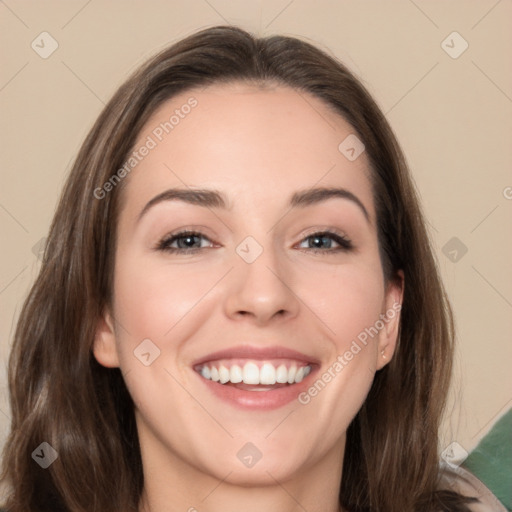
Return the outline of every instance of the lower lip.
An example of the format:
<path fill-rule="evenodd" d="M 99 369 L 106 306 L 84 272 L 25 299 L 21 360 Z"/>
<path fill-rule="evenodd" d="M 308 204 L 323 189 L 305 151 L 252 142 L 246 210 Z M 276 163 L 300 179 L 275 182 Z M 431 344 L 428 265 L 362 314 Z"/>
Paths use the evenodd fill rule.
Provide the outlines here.
<path fill-rule="evenodd" d="M 256 410 L 270 410 L 280 408 L 293 401 L 298 399 L 299 394 L 305 391 L 309 385 L 310 379 L 315 372 L 314 368 L 300 383 L 296 383 L 288 386 L 267 391 L 248 391 L 239 389 L 232 386 L 221 384 L 205 378 L 195 372 L 198 377 L 209 389 L 213 394 L 222 400 L 232 405 L 240 408 Z"/>

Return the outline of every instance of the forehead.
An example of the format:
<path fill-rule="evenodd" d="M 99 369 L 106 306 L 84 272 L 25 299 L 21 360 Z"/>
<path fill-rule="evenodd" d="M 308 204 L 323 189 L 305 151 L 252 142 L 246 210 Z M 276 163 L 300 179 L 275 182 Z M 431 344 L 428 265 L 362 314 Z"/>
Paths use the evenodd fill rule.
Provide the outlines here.
<path fill-rule="evenodd" d="M 262 87 L 238 83 L 231 83 L 186 91 L 163 103 L 154 113 L 139 134 L 134 148 L 151 147 L 130 173 L 125 192 L 127 202 L 134 206 L 170 187 L 208 187 L 228 190 L 228 196 L 239 197 L 244 200 L 272 202 L 272 198 L 286 200 L 295 190 L 318 186 L 341 186 L 349 188 L 366 202 L 368 210 L 373 211 L 369 177 L 369 164 L 364 151 L 356 160 L 350 161 L 338 147 L 349 137 L 355 137 L 354 128 L 344 119 L 329 108 L 322 100 L 303 92 L 279 85 Z"/>

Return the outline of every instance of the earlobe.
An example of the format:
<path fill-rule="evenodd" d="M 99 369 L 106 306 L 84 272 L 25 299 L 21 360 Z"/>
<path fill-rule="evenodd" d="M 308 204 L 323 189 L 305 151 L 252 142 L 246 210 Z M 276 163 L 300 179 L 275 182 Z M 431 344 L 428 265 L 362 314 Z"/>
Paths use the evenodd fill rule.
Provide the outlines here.
<path fill-rule="evenodd" d="M 395 351 L 398 340 L 399 327 L 400 323 L 400 313 L 402 306 L 404 286 L 404 274 L 402 270 L 398 270 L 396 279 L 389 283 L 385 299 L 385 306 L 384 311 L 381 317 L 384 324 L 379 336 L 379 341 L 377 363 L 376 369 L 379 370 L 389 363 L 392 358 Z"/>
<path fill-rule="evenodd" d="M 95 337 L 93 344 L 93 353 L 96 360 L 103 366 L 110 368 L 119 367 L 119 362 L 116 344 L 115 332 L 113 322 L 110 313 L 106 309 L 104 313 L 98 321 Z"/>

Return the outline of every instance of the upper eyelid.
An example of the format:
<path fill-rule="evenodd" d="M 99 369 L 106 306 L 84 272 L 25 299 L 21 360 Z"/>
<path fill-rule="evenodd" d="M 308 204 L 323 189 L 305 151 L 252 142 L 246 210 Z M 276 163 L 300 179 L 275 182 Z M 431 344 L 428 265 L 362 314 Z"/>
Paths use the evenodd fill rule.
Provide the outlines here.
<path fill-rule="evenodd" d="M 158 244 L 159 246 L 167 243 L 174 242 L 182 237 L 191 236 L 198 236 L 214 244 L 217 243 L 200 230 L 190 229 L 185 229 L 182 230 L 163 237 Z M 309 238 L 315 235 L 319 235 L 319 234 L 331 236 L 331 238 L 338 237 L 345 240 L 347 244 L 352 245 L 352 239 L 342 230 L 335 230 L 334 228 L 325 228 L 317 229 L 302 235 L 298 243 L 300 243 Z M 203 248 L 191 248 L 189 249 L 181 249 L 184 251 L 190 250 L 190 251 L 202 249 Z M 345 247 L 335 240 L 341 247 Z M 312 248 L 309 248 L 309 250 L 316 250 Z M 321 252 L 327 252 L 326 250 Z"/>
<path fill-rule="evenodd" d="M 212 241 L 208 235 L 204 233 L 199 230 L 191 229 L 185 229 L 180 231 L 166 235 L 161 239 L 168 240 L 182 236 L 193 235 L 198 235 L 211 241 Z M 308 238 L 314 235 L 321 234 L 330 234 L 335 235 L 342 236 L 348 239 L 348 235 L 342 230 L 337 231 L 332 228 L 325 228 L 321 229 L 316 229 L 312 231 L 302 235 L 301 240 Z"/>

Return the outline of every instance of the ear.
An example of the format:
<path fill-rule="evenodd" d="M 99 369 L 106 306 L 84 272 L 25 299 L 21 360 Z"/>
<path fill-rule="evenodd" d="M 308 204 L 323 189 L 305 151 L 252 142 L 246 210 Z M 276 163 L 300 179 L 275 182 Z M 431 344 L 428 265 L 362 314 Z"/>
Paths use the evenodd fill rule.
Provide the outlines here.
<path fill-rule="evenodd" d="M 380 371 L 392 358 L 397 344 L 400 321 L 400 313 L 402 306 L 404 286 L 404 274 L 402 270 L 399 270 L 395 279 L 391 280 L 388 284 L 383 304 L 383 310 L 380 317 L 384 325 L 379 334 L 377 361 L 376 369 Z"/>
<path fill-rule="evenodd" d="M 93 354 L 100 365 L 111 368 L 119 367 L 119 362 L 116 344 L 116 340 L 113 320 L 111 314 L 106 307 L 105 310 L 98 322 L 93 347 Z"/>

